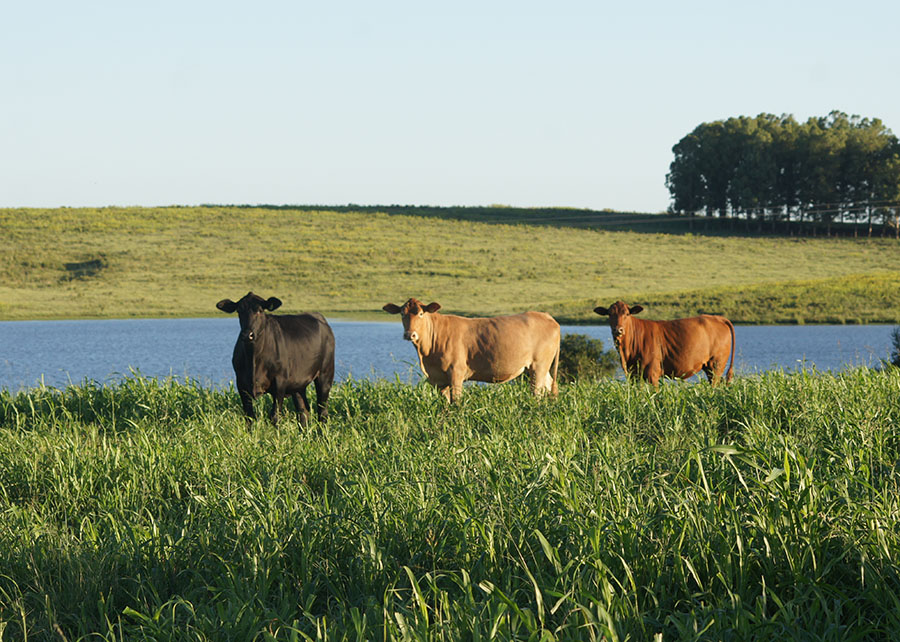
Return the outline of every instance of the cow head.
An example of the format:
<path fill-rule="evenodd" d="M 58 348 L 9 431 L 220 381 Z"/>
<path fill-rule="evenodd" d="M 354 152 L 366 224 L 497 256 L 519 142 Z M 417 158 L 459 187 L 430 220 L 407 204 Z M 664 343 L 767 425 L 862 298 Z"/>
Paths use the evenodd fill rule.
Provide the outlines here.
<path fill-rule="evenodd" d="M 436 312 L 442 307 L 434 301 L 426 306 L 415 298 L 410 298 L 402 307 L 388 302 L 382 309 L 391 314 L 401 314 L 404 331 L 404 339 L 411 341 L 415 346 L 424 336 L 430 336 L 431 326 L 430 314 Z"/>
<path fill-rule="evenodd" d="M 594 312 L 602 316 L 608 316 L 615 346 L 619 350 L 620 343 L 624 340 L 631 329 L 631 315 L 637 314 L 643 310 L 642 306 L 638 305 L 630 307 L 622 301 L 618 301 L 608 308 L 600 306 L 594 308 Z"/>
<path fill-rule="evenodd" d="M 238 339 L 251 343 L 258 340 L 263 334 L 267 318 L 265 311 L 271 311 L 280 307 L 282 303 L 278 298 L 272 297 L 265 299 L 249 292 L 236 303 L 229 299 L 223 299 L 216 304 L 217 308 L 227 313 L 238 313 L 241 331 Z"/>

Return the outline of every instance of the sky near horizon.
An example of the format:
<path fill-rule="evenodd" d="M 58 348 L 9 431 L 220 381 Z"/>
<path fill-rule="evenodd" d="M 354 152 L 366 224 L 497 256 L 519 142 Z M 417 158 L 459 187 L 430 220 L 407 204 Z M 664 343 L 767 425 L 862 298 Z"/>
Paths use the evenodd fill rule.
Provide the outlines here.
<path fill-rule="evenodd" d="M 837 110 L 879 119 L 900 135 L 900 3 L 892 1 L 713 2 L 497 1 L 418 2 L 298 1 L 63 2 L 38 0 L 0 5 L 0 207 L 235 204 L 365 204 L 549 206 L 663 212 L 671 202 L 664 182 L 675 143 L 702 122 L 758 113 L 791 114 L 801 121 Z"/>

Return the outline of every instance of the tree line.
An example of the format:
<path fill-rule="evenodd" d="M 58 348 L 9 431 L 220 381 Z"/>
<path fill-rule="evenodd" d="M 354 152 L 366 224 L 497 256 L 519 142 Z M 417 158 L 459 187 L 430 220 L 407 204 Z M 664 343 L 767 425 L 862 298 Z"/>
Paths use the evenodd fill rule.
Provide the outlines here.
<path fill-rule="evenodd" d="M 753 118 L 744 116 L 700 124 L 673 147 L 674 157 L 665 181 L 672 198 L 670 209 L 673 213 L 739 219 L 780 230 L 795 224 L 796 229 L 821 229 L 828 234 L 850 225 L 855 235 L 863 225 L 868 236 L 875 231 L 894 236 L 900 235 L 900 141 L 880 119 L 852 116 L 833 110 L 828 116 L 810 118 L 801 124 L 790 115 L 761 114 Z"/>

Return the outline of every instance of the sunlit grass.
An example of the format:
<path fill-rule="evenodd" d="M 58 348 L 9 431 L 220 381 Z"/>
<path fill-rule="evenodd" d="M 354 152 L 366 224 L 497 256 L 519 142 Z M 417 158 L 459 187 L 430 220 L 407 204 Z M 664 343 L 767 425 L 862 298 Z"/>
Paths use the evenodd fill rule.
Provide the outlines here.
<path fill-rule="evenodd" d="M 727 286 L 671 292 L 653 292 L 625 297 L 627 303 L 640 303 L 645 309 L 647 318 L 669 319 L 690 316 L 700 313 L 723 314 L 737 324 L 793 324 L 822 323 L 831 324 L 896 323 L 900 314 L 900 273 L 888 272 L 881 274 L 870 274 L 801 280 L 795 279 L 743 286 Z M 560 317 L 583 318 L 592 300 L 586 299 L 564 304 L 557 313 Z"/>
<path fill-rule="evenodd" d="M 5 639 L 182 639 L 571 639 L 644 640 L 741 639 L 890 639 L 900 624 L 900 520 L 897 463 L 900 457 L 900 371 L 856 370 L 836 375 L 811 372 L 763 374 L 722 386 L 670 383 L 657 389 L 613 380 L 562 386 L 558 400 L 533 400 L 524 384 L 467 387 L 461 405 L 449 409 L 426 384 L 350 381 L 334 389 L 330 423 L 302 431 L 289 420 L 275 428 L 261 420 L 246 430 L 235 394 L 186 384 L 132 378 L 117 384 L 0 393 L 0 631 Z"/>
<path fill-rule="evenodd" d="M 381 306 L 413 296 L 440 302 L 449 313 L 493 314 L 540 308 L 565 320 L 596 320 L 592 308 L 619 299 L 644 303 L 649 319 L 718 311 L 744 322 L 900 322 L 900 253 L 895 239 L 760 238 L 619 232 L 540 225 L 491 224 L 468 221 L 374 213 L 215 207 L 0 210 L 0 319 L 187 316 L 215 316 L 215 302 L 226 296 L 234 298 L 251 290 L 283 299 L 285 311 L 320 310 L 332 316 L 382 318 Z"/>

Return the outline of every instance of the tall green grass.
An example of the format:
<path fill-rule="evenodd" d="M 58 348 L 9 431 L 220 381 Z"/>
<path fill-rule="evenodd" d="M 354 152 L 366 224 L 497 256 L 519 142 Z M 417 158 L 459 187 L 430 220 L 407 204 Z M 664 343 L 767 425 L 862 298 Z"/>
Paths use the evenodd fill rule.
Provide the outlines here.
<path fill-rule="evenodd" d="M 0 393 L 0 639 L 368 640 L 372 639 L 817 640 L 889 640 L 900 628 L 900 487 L 900 370 L 857 370 L 836 375 L 811 372 L 755 375 L 721 387 L 671 383 L 657 389 L 611 380 L 562 386 L 557 400 L 534 400 L 525 384 L 468 387 L 459 406 L 448 408 L 430 386 L 349 381 L 334 389 L 330 422 L 301 431 L 289 420 L 275 428 L 261 420 L 246 430 L 235 393 L 135 378 L 116 384 Z"/>

